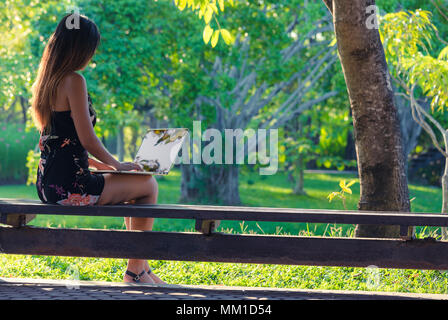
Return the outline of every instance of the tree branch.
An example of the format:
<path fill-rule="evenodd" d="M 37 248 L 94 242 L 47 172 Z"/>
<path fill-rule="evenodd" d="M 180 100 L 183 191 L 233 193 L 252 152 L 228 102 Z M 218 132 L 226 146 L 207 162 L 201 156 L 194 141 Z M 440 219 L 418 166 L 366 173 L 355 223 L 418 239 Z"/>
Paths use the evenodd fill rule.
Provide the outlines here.
<path fill-rule="evenodd" d="M 333 13 L 333 1 L 331 0 L 323 0 L 323 1 L 329 10 L 332 15 Z"/>

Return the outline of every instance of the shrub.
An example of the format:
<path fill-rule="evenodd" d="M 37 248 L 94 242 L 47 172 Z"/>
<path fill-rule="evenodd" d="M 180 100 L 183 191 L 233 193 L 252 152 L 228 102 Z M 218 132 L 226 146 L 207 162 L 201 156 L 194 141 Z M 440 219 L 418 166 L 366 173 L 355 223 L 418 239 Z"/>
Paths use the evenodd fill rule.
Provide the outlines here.
<path fill-rule="evenodd" d="M 28 169 L 28 177 L 26 183 L 27 185 L 34 184 L 35 184 L 37 176 L 38 163 L 39 163 L 41 153 L 40 152 L 40 151 L 29 150 L 26 160 L 27 160 L 26 165 Z"/>
<path fill-rule="evenodd" d="M 27 182 L 28 170 L 26 165 L 28 152 L 33 149 L 38 150 L 39 133 L 35 131 L 25 132 L 25 125 L 18 123 L 0 123 L 0 184 L 23 183 Z"/>

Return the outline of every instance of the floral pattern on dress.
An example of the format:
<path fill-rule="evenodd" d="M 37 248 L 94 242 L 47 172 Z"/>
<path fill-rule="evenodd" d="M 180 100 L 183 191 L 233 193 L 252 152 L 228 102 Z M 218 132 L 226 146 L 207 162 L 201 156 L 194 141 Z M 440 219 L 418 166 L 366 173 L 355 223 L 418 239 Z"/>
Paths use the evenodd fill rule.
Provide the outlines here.
<path fill-rule="evenodd" d="M 69 138 L 65 138 L 62 143 L 60 147 L 62 148 L 68 145 L 73 145 L 73 146 L 77 145 L 76 141 L 73 141 L 75 140 Z"/>
<path fill-rule="evenodd" d="M 41 157 L 38 164 L 38 168 L 40 171 L 41 175 L 45 174 L 44 173 L 44 168 L 46 161 L 46 159 L 42 158 Z M 41 180 L 40 178 L 39 180 Z"/>
<path fill-rule="evenodd" d="M 91 205 L 95 204 L 98 200 L 100 196 L 98 195 L 93 195 L 72 193 L 68 192 L 68 198 L 57 201 L 58 204 L 65 205 L 78 206 Z"/>
<path fill-rule="evenodd" d="M 40 190 L 40 191 L 44 200 L 47 202 L 48 201 L 47 197 L 46 197 L 43 189 Z"/>
<path fill-rule="evenodd" d="M 47 185 L 50 187 L 55 189 L 56 194 L 60 195 L 61 196 L 65 196 L 66 194 L 66 193 L 63 187 L 61 186 L 56 185 L 52 184 L 51 185 Z"/>
<path fill-rule="evenodd" d="M 44 146 L 46 141 L 50 135 L 42 135 L 39 140 L 39 148 L 42 153 L 44 150 Z"/>

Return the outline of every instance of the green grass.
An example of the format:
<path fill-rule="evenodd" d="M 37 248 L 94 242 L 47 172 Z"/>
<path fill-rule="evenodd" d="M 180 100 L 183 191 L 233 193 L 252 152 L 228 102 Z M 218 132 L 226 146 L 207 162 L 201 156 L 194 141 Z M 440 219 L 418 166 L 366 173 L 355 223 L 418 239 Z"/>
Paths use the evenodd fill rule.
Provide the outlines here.
<path fill-rule="evenodd" d="M 431 293 L 448 293 L 448 276 L 446 272 L 421 270 L 376 269 L 378 282 L 372 286 L 370 280 L 375 279 L 370 269 L 360 268 L 323 267 L 216 263 L 184 262 L 153 260 L 148 262 L 156 273 L 168 283 L 181 284 L 189 284 L 245 286 L 343 290 L 368 290 Z M 305 180 L 306 197 L 294 195 L 285 175 L 279 174 L 273 176 L 245 175 L 240 176 L 240 194 L 244 205 L 251 206 L 343 209 L 342 203 L 335 200 L 330 204 L 326 197 L 330 192 L 339 190 L 338 184 L 340 179 L 352 180 L 355 176 L 306 173 Z M 79 280 L 121 281 L 126 265 L 126 259 L 111 259 L 33 256 L 27 255 L 0 255 L 0 277 L 18 277 L 64 279 L 71 279 L 73 269 L 79 271 Z M 338 225 L 232 221 L 223 221 L 217 231 L 236 233 L 255 233 L 305 235 L 348 236 L 353 232 L 353 225 Z M 103 218 L 60 216 L 41 216 L 32 221 L 32 225 L 77 228 L 95 228 L 124 229 L 123 218 Z M 410 195 L 416 199 L 412 201 L 412 212 L 440 212 L 442 197 L 441 189 L 427 186 L 409 185 Z M 180 195 L 180 171 L 174 171 L 167 177 L 159 178 L 159 203 L 177 203 Z M 192 231 L 194 227 L 194 220 L 156 219 L 153 231 Z M 35 186 L 11 185 L 0 187 L 0 197 L 9 198 L 25 198 L 38 199 L 35 190 Z M 355 210 L 359 199 L 359 183 L 352 186 L 353 194 L 347 198 L 347 209 Z M 434 228 L 419 228 L 417 232 L 419 236 L 434 235 L 438 230 Z"/>

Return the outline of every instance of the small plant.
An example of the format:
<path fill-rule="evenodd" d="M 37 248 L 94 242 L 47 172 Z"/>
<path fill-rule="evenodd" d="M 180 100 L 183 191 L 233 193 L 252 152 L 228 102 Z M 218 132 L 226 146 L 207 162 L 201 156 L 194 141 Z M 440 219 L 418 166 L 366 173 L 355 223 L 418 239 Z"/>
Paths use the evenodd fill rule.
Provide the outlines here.
<path fill-rule="evenodd" d="M 40 151 L 36 152 L 35 150 L 29 150 L 26 159 L 26 166 L 28 169 L 28 175 L 26 183 L 26 185 L 30 185 L 35 183 L 37 175 L 38 164 L 40 159 Z"/>
<path fill-rule="evenodd" d="M 341 188 L 342 189 L 338 192 L 334 192 L 330 193 L 327 197 L 329 200 L 330 203 L 335 197 L 339 197 L 342 201 L 345 210 L 347 210 L 346 203 L 346 198 L 345 193 L 352 194 L 352 190 L 349 187 L 353 185 L 353 184 L 357 182 L 356 180 L 351 180 L 347 185 L 345 178 L 344 180 L 340 180 L 339 185 Z"/>

